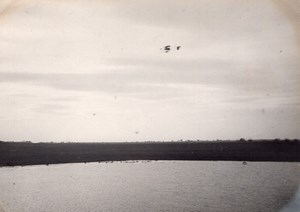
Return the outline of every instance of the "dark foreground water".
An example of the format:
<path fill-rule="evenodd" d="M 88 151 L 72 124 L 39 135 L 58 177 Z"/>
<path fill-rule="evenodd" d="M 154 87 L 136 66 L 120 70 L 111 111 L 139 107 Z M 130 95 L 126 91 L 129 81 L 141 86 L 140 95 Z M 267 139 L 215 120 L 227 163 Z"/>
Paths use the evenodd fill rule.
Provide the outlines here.
<path fill-rule="evenodd" d="M 120 162 L 106 163 L 70 164 L 59 165 L 0 168 L 0 211 L 16 212 L 65 211 L 131 211 L 135 212 L 146 211 L 219 211 L 225 212 L 242 211 L 278 211 L 282 209 L 288 211 L 298 204 L 295 200 L 295 192 L 297 191 L 300 179 L 300 168 L 299 163 L 254 162 L 244 165 L 240 162 L 170 161 L 145 162 L 141 161 L 136 163 Z M 290 207 L 284 207 L 290 202 Z"/>

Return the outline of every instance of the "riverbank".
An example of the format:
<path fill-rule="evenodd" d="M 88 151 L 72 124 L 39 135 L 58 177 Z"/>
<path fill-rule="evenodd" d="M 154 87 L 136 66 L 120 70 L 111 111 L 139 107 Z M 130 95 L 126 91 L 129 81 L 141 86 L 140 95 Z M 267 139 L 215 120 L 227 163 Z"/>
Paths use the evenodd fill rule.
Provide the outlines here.
<path fill-rule="evenodd" d="M 211 141 L 165 142 L 156 142 L 100 143 L 41 143 L 19 142 L 0 142 L 0 166 L 34 165 L 45 164 L 73 163 L 84 162 L 113 161 L 138 160 L 181 160 L 236 161 L 271 161 L 294 162 L 300 162 L 300 140 L 257 140 L 251 141 L 239 140 L 237 141 Z"/>

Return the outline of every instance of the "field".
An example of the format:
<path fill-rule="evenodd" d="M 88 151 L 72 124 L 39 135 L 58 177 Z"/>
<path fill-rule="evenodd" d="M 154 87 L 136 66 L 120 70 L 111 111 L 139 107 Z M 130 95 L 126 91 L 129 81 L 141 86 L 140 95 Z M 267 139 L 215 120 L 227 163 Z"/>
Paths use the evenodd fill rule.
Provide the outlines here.
<path fill-rule="evenodd" d="M 133 160 L 201 160 L 234 161 L 278 161 L 293 162 L 300 161 L 300 140 L 256 140 L 252 141 L 238 140 L 236 141 L 202 141 L 172 142 L 151 142 L 105 143 L 42 143 L 20 142 L 0 142 L 0 166 L 32 165 L 43 164 L 73 163 L 84 162 L 118 161 Z"/>

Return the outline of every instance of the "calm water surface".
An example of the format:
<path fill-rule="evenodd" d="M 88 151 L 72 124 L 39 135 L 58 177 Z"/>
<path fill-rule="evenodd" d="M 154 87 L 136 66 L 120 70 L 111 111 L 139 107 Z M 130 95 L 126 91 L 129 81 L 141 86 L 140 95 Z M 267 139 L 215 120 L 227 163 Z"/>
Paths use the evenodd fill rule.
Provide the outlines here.
<path fill-rule="evenodd" d="M 136 163 L 122 162 L 108 163 L 67 164 L 59 165 L 0 168 L 0 211 L 16 212 L 65 211 L 131 211 L 135 212 L 146 211 L 230 211 L 278 211 L 292 199 L 298 187 L 300 178 L 300 168 L 299 163 L 249 163 L 245 166 L 240 162 L 211 162 L 199 161 L 195 162 L 179 161 L 167 161 L 145 162 L 141 161 Z"/>

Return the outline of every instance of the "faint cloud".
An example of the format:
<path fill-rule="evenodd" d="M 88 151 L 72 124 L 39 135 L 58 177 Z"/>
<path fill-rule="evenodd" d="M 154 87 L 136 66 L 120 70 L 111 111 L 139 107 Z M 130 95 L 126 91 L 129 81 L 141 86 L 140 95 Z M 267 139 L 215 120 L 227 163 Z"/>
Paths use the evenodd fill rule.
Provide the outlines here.
<path fill-rule="evenodd" d="M 68 111 L 69 107 L 65 105 L 53 104 L 40 104 L 42 105 L 38 105 L 34 110 L 36 112 L 40 113 L 55 114 L 64 115 L 68 114 Z"/>
<path fill-rule="evenodd" d="M 60 97 L 52 98 L 49 100 L 56 102 L 72 102 L 76 101 L 80 99 L 80 97 L 76 96 L 67 96 L 63 97 Z"/>

